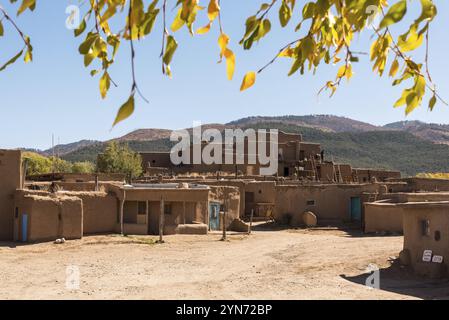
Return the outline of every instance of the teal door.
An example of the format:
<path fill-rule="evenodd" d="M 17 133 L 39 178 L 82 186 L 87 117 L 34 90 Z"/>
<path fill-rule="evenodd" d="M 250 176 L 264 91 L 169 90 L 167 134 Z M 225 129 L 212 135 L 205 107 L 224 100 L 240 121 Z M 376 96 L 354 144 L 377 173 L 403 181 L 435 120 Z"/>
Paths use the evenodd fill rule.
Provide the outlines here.
<path fill-rule="evenodd" d="M 362 212 L 361 201 L 360 197 L 351 197 L 351 220 L 354 221 L 361 221 Z"/>
<path fill-rule="evenodd" d="M 28 220 L 28 215 L 26 214 L 22 214 L 21 232 L 22 234 L 22 242 L 27 242 Z"/>
<path fill-rule="evenodd" d="M 220 214 L 219 216 L 220 208 L 220 204 L 216 203 L 212 203 L 210 204 L 209 213 L 209 229 L 212 230 L 219 230 L 220 224 Z"/>

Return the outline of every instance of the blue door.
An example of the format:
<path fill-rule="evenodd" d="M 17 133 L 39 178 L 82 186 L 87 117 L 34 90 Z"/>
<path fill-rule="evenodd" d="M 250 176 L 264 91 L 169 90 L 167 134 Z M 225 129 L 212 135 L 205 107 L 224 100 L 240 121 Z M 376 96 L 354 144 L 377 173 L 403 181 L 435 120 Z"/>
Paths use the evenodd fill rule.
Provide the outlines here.
<path fill-rule="evenodd" d="M 209 229 L 212 230 L 219 230 L 220 224 L 220 204 L 216 203 L 212 203 L 210 204 L 209 213 Z"/>
<path fill-rule="evenodd" d="M 361 205 L 361 201 L 360 197 L 351 197 L 351 220 L 354 221 L 361 221 L 362 209 Z"/>
<path fill-rule="evenodd" d="M 21 232 L 22 234 L 22 242 L 27 242 L 28 220 L 28 215 L 26 214 L 22 214 Z"/>

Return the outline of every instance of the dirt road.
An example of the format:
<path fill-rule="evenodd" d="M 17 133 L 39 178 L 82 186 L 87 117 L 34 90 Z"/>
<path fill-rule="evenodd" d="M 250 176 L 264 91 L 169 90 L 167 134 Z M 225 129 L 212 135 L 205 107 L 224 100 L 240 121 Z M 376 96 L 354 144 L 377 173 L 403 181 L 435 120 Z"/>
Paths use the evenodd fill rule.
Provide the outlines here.
<path fill-rule="evenodd" d="M 397 256 L 402 247 L 403 237 L 371 237 L 334 230 L 284 230 L 280 231 L 257 231 L 250 236 L 237 234 L 229 236 L 230 242 L 221 242 L 219 233 L 205 236 L 167 236 L 165 244 L 154 244 L 155 237 L 93 236 L 60 244 L 47 243 L 13 247 L 13 244 L 0 243 L 0 299 L 260 299 L 399 299 L 444 297 L 449 295 L 449 285 L 445 283 L 436 283 L 414 278 L 405 270 L 389 262 L 390 257 Z M 370 289 L 364 285 L 367 277 L 366 268 L 371 263 L 381 268 L 380 277 L 381 290 Z M 67 286 L 67 267 L 79 272 L 79 289 L 76 289 L 76 279 Z M 77 275 L 69 272 L 69 279 Z"/>

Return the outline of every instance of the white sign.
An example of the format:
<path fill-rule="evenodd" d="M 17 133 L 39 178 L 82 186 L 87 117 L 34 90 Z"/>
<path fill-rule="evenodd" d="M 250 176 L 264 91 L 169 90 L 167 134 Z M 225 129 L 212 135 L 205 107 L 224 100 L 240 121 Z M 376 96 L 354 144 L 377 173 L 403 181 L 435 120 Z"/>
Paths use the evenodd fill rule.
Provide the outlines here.
<path fill-rule="evenodd" d="M 425 262 L 431 262 L 432 260 L 432 250 L 424 250 L 423 256 L 422 260 Z"/>
<path fill-rule="evenodd" d="M 434 255 L 432 259 L 432 262 L 435 263 L 442 263 L 443 261 L 443 256 L 438 255 Z"/>

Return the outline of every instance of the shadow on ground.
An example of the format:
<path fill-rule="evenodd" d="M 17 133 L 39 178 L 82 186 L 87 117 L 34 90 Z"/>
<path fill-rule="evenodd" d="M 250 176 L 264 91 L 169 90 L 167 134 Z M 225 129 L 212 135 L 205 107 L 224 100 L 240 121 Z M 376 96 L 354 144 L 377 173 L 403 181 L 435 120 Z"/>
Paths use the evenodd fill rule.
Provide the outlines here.
<path fill-rule="evenodd" d="M 398 260 L 394 260 L 390 267 L 384 268 L 379 270 L 379 285 L 381 290 L 414 297 L 422 299 L 440 299 L 449 300 L 449 279 L 436 279 L 436 280 L 420 277 L 414 274 L 410 268 L 401 265 Z M 342 279 L 361 285 L 365 285 L 368 278 L 372 273 L 365 273 L 354 276 L 339 275 Z"/>
<path fill-rule="evenodd" d="M 342 232 L 342 236 L 351 237 L 361 238 L 380 237 L 390 237 L 403 236 L 399 233 L 364 233 L 361 228 L 360 224 L 352 223 L 334 223 L 324 224 L 322 223 L 315 227 L 310 227 L 310 228 L 303 226 L 294 227 L 288 224 L 283 224 L 278 222 L 272 221 L 265 222 L 259 222 L 253 225 L 252 230 L 255 231 L 281 231 L 285 230 L 296 231 L 317 231 L 315 232 L 337 231 Z"/>

